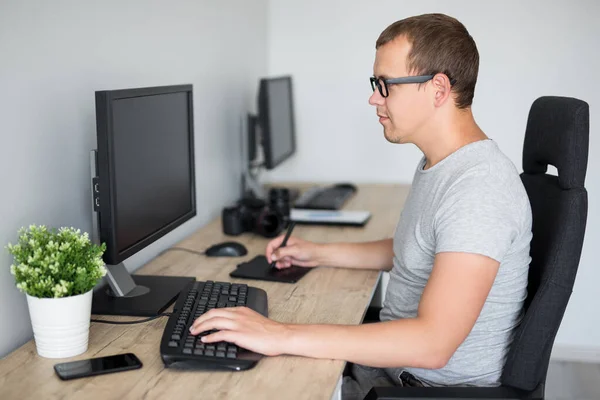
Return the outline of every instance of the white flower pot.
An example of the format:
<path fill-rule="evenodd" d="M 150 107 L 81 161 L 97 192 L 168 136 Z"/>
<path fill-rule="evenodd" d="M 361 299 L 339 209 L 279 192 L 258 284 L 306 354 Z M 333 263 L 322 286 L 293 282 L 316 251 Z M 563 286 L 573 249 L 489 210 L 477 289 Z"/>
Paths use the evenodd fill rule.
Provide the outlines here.
<path fill-rule="evenodd" d="M 91 314 L 92 290 L 80 295 L 58 298 L 38 298 L 27 295 L 27 299 L 37 351 L 40 356 L 48 358 L 68 358 L 84 353 L 88 347 L 89 330 Z"/>

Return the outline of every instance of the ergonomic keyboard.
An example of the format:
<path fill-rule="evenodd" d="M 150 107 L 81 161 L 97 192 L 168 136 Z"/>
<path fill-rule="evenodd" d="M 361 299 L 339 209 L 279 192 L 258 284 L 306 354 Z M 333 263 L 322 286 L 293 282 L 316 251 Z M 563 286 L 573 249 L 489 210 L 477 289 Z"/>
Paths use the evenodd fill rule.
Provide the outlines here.
<path fill-rule="evenodd" d="M 166 367 L 175 368 L 213 370 L 230 370 L 237 371 L 249 369 L 255 366 L 263 356 L 239 347 L 234 344 L 225 342 L 205 344 L 199 338 L 213 331 L 203 332 L 195 336 L 190 333 L 189 329 L 195 320 L 210 309 L 241 306 L 246 306 L 268 317 L 268 305 L 266 292 L 261 289 L 242 284 L 208 281 L 204 282 L 196 281 L 189 284 L 182 290 L 175 305 L 173 314 L 170 316 L 162 336 L 160 347 L 161 357 Z"/>
<path fill-rule="evenodd" d="M 294 204 L 294 208 L 305 209 L 336 210 L 340 210 L 343 205 L 357 190 L 355 186 L 350 184 L 339 184 L 327 187 L 314 187 L 308 190 L 299 197 Z"/>

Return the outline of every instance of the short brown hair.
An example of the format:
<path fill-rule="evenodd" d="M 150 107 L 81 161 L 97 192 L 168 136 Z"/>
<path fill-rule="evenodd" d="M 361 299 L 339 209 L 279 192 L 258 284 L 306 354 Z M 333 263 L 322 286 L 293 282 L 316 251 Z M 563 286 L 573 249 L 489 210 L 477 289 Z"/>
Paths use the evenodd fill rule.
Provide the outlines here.
<path fill-rule="evenodd" d="M 377 40 L 376 49 L 401 36 L 405 36 L 412 46 L 406 62 L 409 73 L 415 73 L 421 75 L 432 75 L 438 73 L 445 73 L 450 80 L 455 80 L 452 90 L 456 95 L 456 107 L 463 109 L 471 106 L 473 100 L 479 65 L 479 55 L 475 42 L 463 24 L 456 19 L 443 14 L 423 14 L 394 22 L 383 31 Z"/>

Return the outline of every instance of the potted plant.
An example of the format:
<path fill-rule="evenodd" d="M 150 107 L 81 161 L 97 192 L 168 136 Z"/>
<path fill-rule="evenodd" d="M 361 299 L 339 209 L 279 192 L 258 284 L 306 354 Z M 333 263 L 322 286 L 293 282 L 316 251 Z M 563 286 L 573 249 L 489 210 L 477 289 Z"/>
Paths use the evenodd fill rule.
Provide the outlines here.
<path fill-rule="evenodd" d="M 14 258 L 14 263 L 11 267 L 11 272 L 15 277 L 17 288 L 26 295 L 37 351 L 40 356 L 50 358 L 62 358 L 71 357 L 85 352 L 88 346 L 89 330 L 93 288 L 106 273 L 102 256 L 106 248 L 105 244 L 97 245 L 91 242 L 87 233 L 71 228 L 50 229 L 44 226 L 31 225 L 28 229 L 20 228 L 18 244 L 6 246 Z"/>

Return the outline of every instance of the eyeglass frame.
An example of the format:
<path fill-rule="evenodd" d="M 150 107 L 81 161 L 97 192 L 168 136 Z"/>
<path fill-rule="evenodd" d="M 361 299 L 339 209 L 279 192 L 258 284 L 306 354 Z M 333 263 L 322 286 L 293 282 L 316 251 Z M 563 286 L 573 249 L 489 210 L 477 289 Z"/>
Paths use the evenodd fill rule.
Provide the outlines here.
<path fill-rule="evenodd" d="M 378 78 L 374 76 L 370 77 L 370 81 L 373 92 L 375 91 L 376 86 L 378 90 L 382 97 L 387 98 L 389 95 L 388 85 L 399 84 L 403 84 L 424 83 L 432 79 L 436 75 L 419 75 L 415 76 L 409 76 L 405 77 L 382 79 L 384 78 Z M 385 89 L 386 94 L 384 95 L 381 85 L 379 83 L 380 79 L 384 83 Z M 457 81 L 454 79 L 450 79 L 450 85 L 452 86 Z"/>

